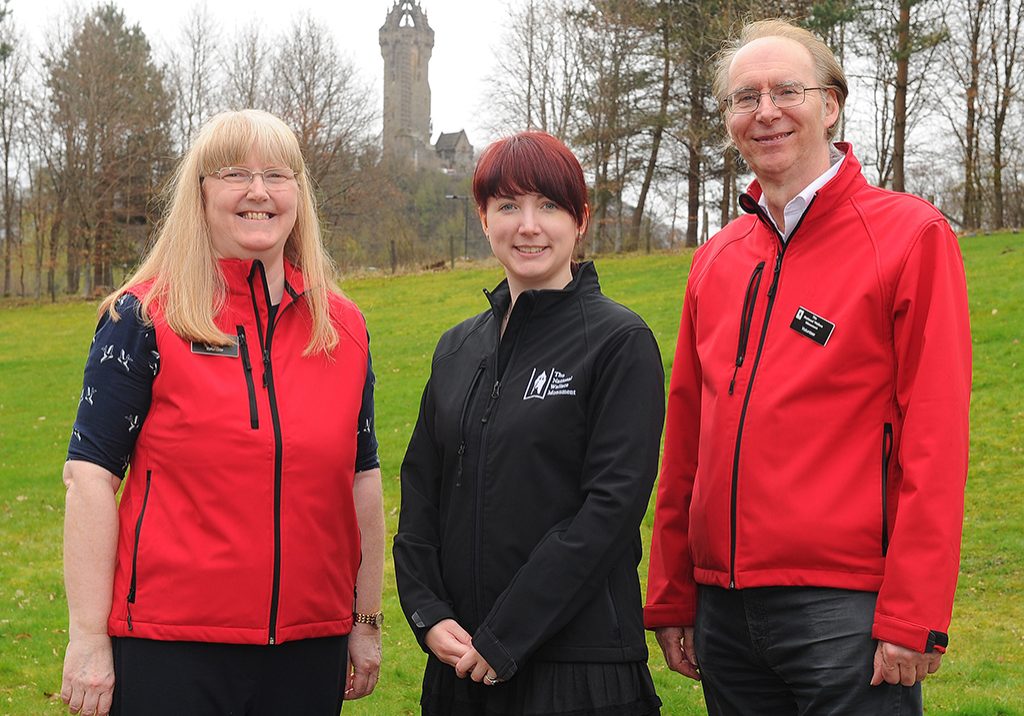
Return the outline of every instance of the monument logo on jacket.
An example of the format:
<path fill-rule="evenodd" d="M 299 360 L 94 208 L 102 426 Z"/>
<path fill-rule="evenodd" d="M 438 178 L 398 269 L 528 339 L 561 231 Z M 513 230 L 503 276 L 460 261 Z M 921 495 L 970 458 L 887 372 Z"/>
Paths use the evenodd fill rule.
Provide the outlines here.
<path fill-rule="evenodd" d="M 529 379 L 523 399 L 544 399 L 549 396 L 562 395 L 576 396 L 576 389 L 571 387 L 573 377 L 553 368 L 545 369 L 534 368 Z"/>

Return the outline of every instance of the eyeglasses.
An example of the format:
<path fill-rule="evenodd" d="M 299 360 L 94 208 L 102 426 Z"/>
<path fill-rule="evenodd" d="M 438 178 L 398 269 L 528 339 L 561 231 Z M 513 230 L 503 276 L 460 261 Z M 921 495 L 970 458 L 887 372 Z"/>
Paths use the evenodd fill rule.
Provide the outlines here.
<path fill-rule="evenodd" d="M 807 92 L 812 90 L 825 91 L 831 87 L 804 87 L 794 84 L 776 85 L 767 92 L 759 92 L 752 90 L 740 90 L 725 97 L 722 101 L 732 114 L 743 114 L 755 112 L 760 105 L 761 97 L 768 95 L 775 106 L 780 109 L 785 109 L 795 107 L 804 103 Z"/>
<path fill-rule="evenodd" d="M 297 173 L 289 168 L 269 168 L 261 171 L 257 171 L 242 167 L 224 167 L 213 172 L 209 176 L 215 176 L 230 185 L 239 187 L 248 186 L 257 175 L 261 176 L 264 184 L 269 188 L 278 188 L 282 187 L 295 178 Z"/>

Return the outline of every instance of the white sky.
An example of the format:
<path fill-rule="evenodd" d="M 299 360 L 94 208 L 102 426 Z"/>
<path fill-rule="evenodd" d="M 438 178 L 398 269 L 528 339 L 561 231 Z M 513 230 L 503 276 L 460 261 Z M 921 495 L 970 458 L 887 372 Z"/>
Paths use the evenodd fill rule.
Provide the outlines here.
<path fill-rule="evenodd" d="M 509 4 L 498 0 L 419 0 L 436 35 L 429 67 L 434 138 L 441 131 L 455 131 L 464 128 L 478 151 L 488 143 L 487 112 L 482 100 L 487 76 L 492 66 L 492 48 L 501 41 Z M 378 43 L 378 32 L 395 0 L 213 0 L 206 3 L 208 13 L 221 24 L 227 36 L 232 36 L 239 27 L 260 24 L 268 38 L 288 26 L 297 14 L 307 12 L 330 29 L 340 49 L 353 63 L 374 91 L 380 113 L 383 64 Z M 167 45 L 176 45 L 190 10 L 202 0 L 112 0 L 124 12 L 129 23 L 139 23 L 159 56 Z M 66 0 L 10 0 L 15 25 L 28 33 L 34 45 L 41 43 L 47 30 L 69 8 L 77 5 Z M 77 7 L 92 8 L 96 2 L 79 2 Z"/>

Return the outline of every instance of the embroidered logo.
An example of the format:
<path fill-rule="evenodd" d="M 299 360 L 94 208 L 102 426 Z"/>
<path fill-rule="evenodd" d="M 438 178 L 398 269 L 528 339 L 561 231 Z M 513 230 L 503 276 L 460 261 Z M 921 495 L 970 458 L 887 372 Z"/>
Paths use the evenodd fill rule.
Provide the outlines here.
<path fill-rule="evenodd" d="M 576 396 L 576 390 L 572 386 L 573 377 L 553 368 L 547 370 L 535 368 L 532 372 L 522 400 L 537 399 L 544 399 L 549 396 L 562 395 Z"/>

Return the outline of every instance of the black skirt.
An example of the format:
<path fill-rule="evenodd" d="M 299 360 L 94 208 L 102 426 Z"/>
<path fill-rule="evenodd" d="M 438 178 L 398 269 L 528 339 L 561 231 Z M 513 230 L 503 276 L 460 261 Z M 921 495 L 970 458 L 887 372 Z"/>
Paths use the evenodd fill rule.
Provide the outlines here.
<path fill-rule="evenodd" d="M 661 701 L 656 693 L 646 662 L 610 663 L 593 663 L 529 662 L 508 681 L 492 686 L 457 677 L 453 668 L 430 656 L 425 669 L 421 702 L 423 716 L 660 716 Z"/>

